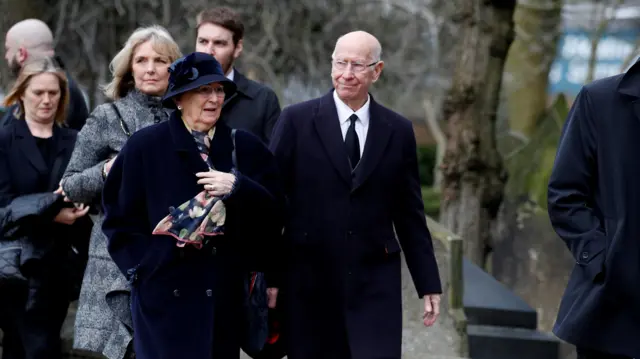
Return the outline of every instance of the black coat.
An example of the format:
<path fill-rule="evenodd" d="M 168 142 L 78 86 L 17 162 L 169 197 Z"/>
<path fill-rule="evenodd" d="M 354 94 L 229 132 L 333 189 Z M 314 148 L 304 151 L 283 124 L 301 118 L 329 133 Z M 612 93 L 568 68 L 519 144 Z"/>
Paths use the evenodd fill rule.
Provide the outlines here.
<path fill-rule="evenodd" d="M 573 344 L 610 353 L 640 358 L 640 248 L 640 155 L 640 63 L 636 63 L 627 73 L 599 80 L 583 87 L 572 106 L 563 129 L 548 189 L 548 208 L 551 221 L 557 233 L 566 243 L 576 262 L 560 305 L 553 333 Z"/>
<path fill-rule="evenodd" d="M 280 305 L 284 305 L 287 317 L 288 358 L 293 359 L 343 358 L 349 349 L 352 359 L 400 358 L 402 330 L 401 264 L 399 239 L 419 296 L 442 292 L 430 234 L 427 228 L 419 182 L 416 143 L 411 122 L 379 104 L 371 96 L 369 128 L 363 155 L 356 171 L 352 174 L 340 128 L 332 92 L 320 98 L 288 107 L 283 110 L 275 130 L 271 145 L 284 179 L 286 194 L 290 205 L 285 227 L 285 241 L 288 246 L 287 281 L 282 290 Z"/>
<path fill-rule="evenodd" d="M 234 81 L 237 86 L 237 92 L 225 101 L 222 111 L 221 119 L 230 127 L 244 130 L 253 134 L 262 140 L 265 144 L 269 143 L 275 124 L 280 114 L 280 107 L 278 99 L 274 91 L 265 85 L 258 83 L 247 78 L 236 69 L 234 69 Z"/>
<path fill-rule="evenodd" d="M 194 173 L 206 171 L 207 167 L 198 152 L 194 140 L 176 111 L 169 121 L 140 130 L 131 136 L 113 164 L 103 190 L 103 203 L 105 214 L 103 229 L 108 239 L 108 249 L 115 263 L 132 282 L 132 311 L 136 357 L 142 359 L 171 359 L 178 358 L 203 359 L 220 358 L 229 359 L 238 358 L 243 319 L 243 275 L 250 264 L 254 269 L 270 272 L 271 268 L 247 262 L 253 252 L 258 252 L 268 261 L 272 260 L 271 250 L 280 238 L 284 201 L 274 158 L 257 137 L 240 130 L 236 133 L 236 152 L 239 175 L 233 194 L 225 201 L 227 216 L 224 235 L 213 238 L 210 245 L 198 250 L 191 247 L 179 248 L 171 236 L 150 235 L 157 223 L 168 214 L 169 206 L 177 206 L 192 198 L 203 189 Z M 211 144 L 210 157 L 216 170 L 227 172 L 231 171 L 233 146 L 230 128 L 219 122 Z"/>
<path fill-rule="evenodd" d="M 53 222 L 54 217 L 64 205 L 61 196 L 53 194 L 58 185 L 73 150 L 77 132 L 73 130 L 54 126 L 53 137 L 53 146 L 54 157 L 51 169 L 47 166 L 24 120 L 17 120 L 10 125 L 0 129 L 0 206 L 3 210 L 2 223 L 3 227 L 0 231 L 5 239 L 19 241 L 23 249 L 21 261 L 23 273 L 28 278 L 35 276 L 43 279 L 42 272 L 46 271 L 52 274 L 46 278 L 59 284 L 57 295 L 68 295 L 70 300 L 77 295 L 77 289 L 71 287 L 79 284 L 83 268 L 71 267 L 69 261 L 72 245 L 77 246 L 79 252 L 86 253 L 91 223 L 88 217 L 77 220 L 75 224 L 70 226 Z M 30 282 L 31 287 L 39 287 L 44 284 Z"/>

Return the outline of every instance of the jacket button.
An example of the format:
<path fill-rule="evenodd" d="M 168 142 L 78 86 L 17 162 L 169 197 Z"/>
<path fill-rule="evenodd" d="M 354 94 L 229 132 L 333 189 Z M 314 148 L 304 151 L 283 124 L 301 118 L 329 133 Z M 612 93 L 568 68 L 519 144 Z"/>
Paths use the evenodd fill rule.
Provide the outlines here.
<path fill-rule="evenodd" d="M 212 247 L 211 252 L 213 255 L 216 255 L 217 251 L 217 248 L 216 247 Z"/>
<path fill-rule="evenodd" d="M 348 235 L 353 235 L 353 231 L 349 230 L 348 233 Z"/>
<path fill-rule="evenodd" d="M 180 295 L 180 293 L 178 289 L 176 289 L 173 291 L 173 294 L 175 297 L 179 297 Z"/>
<path fill-rule="evenodd" d="M 206 295 L 209 297 L 212 297 L 212 291 L 211 289 L 207 289 L 206 291 Z"/>
<path fill-rule="evenodd" d="M 583 251 L 581 255 L 582 259 L 588 259 L 589 257 L 589 253 L 585 251 L 584 253 Z"/>

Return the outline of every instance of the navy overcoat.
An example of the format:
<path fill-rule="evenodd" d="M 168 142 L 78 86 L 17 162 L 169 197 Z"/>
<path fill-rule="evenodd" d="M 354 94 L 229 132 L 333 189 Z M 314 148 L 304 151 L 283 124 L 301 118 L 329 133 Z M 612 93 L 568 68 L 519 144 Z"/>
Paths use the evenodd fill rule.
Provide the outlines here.
<path fill-rule="evenodd" d="M 227 215 L 224 235 L 214 237 L 210 244 L 199 250 L 189 246 L 180 249 L 172 237 L 151 234 L 156 224 L 169 213 L 169 206 L 177 206 L 192 198 L 203 189 L 194 173 L 206 171 L 207 167 L 199 154 L 194 140 L 176 111 L 168 121 L 136 132 L 128 141 L 115 161 L 106 181 L 103 192 L 105 215 L 103 229 L 108 239 L 108 251 L 120 269 L 132 282 L 132 314 L 134 326 L 134 346 L 137 358 L 146 359 L 221 359 L 238 358 L 243 319 L 242 312 L 243 277 L 247 268 L 264 271 L 272 271 L 266 265 L 272 257 L 270 253 L 281 235 L 283 198 L 278 174 L 273 156 L 257 137 L 238 129 L 235 144 L 239 175 L 234 191 L 225 202 Z M 233 142 L 230 128 L 219 122 L 210 149 L 210 157 L 216 170 L 227 172 L 231 170 Z M 260 265 L 250 259 L 256 251 L 262 253 Z"/>
<path fill-rule="evenodd" d="M 379 104 L 371 97 L 369 127 L 362 158 L 355 171 L 351 171 L 332 92 L 322 97 L 285 108 L 276 126 L 270 147 L 275 154 L 281 171 L 290 205 L 285 230 L 287 282 L 280 294 L 279 302 L 287 312 L 288 359 L 388 359 L 401 357 L 402 320 L 401 265 L 400 252 L 402 248 L 417 291 L 416 300 L 426 294 L 441 293 L 441 285 L 430 234 L 427 228 L 419 182 L 415 135 L 410 121 Z M 421 316 L 421 312 L 411 314 Z"/>
<path fill-rule="evenodd" d="M 627 73 L 598 80 L 583 87 L 573 104 L 563 129 L 548 189 L 548 208 L 551 221 L 558 235 L 565 241 L 575 260 L 575 264 L 562 299 L 554 329 L 557 336 L 573 344 L 613 354 L 640 358 L 640 86 L 640 63 L 636 63 Z"/>

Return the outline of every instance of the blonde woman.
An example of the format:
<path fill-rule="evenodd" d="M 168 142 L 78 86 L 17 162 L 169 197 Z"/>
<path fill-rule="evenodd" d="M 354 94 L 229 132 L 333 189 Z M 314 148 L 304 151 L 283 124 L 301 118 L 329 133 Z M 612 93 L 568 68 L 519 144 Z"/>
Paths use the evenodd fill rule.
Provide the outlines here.
<path fill-rule="evenodd" d="M 159 25 L 138 29 L 130 36 L 124 47 L 114 58 L 111 63 L 113 79 L 104 89 L 105 95 L 114 102 L 97 106 L 78 135 L 78 141 L 69 165 L 62 179 L 60 192 L 71 201 L 90 205 L 98 211 L 91 211 L 94 224 L 89 251 L 89 258 L 80 295 L 75 325 L 74 348 L 100 353 L 110 359 L 121 359 L 132 355 L 129 345 L 132 337 L 129 298 L 129 284 L 107 253 L 106 240 L 101 228 L 103 214 L 100 208 L 102 187 L 115 158 L 131 134 L 143 128 L 167 120 L 169 113 L 161 106 L 161 97 L 167 89 L 169 76 L 168 69 L 171 63 L 181 56 L 179 48 L 169 33 Z"/>
<path fill-rule="evenodd" d="M 47 359 L 57 359 L 61 357 L 60 332 L 70 301 L 72 282 L 67 266 L 67 255 L 71 249 L 72 241 L 81 237 L 85 242 L 88 238 L 91 223 L 87 216 L 88 208 L 64 202 L 62 196 L 53 194 L 71 156 L 76 140 L 77 131 L 62 127 L 69 98 L 68 81 L 65 74 L 51 58 L 35 58 L 24 65 L 13 88 L 5 99 L 5 105 L 14 107 L 16 120 L 0 130 L 0 210 L 3 214 L 0 226 L 0 241 L 12 241 L 22 248 L 19 259 L 19 270 L 23 279 L 8 281 L 4 277 L 0 284 L 0 328 L 4 333 L 2 358 Z M 18 211 L 11 213 L 18 208 L 26 214 L 20 221 L 15 218 Z M 4 246 L 3 260 L 7 260 L 10 247 Z"/>

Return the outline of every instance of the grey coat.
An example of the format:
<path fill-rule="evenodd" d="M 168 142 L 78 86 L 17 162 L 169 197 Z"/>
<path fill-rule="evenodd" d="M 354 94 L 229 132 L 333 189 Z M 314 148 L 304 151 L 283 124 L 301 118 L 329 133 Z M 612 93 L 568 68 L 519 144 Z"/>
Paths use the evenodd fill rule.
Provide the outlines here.
<path fill-rule="evenodd" d="M 111 104 L 104 104 L 97 107 L 88 118 L 84 127 L 79 133 L 74 151 L 62 181 L 63 190 L 72 201 L 89 204 L 98 211 L 94 217 L 94 225 L 90 241 L 89 257 L 81 290 L 75 324 L 74 348 L 100 353 L 110 359 L 122 359 L 132 338 L 132 325 L 129 301 L 129 285 L 125 277 L 119 270 L 107 252 L 106 238 L 101 230 L 103 214 L 99 204 L 104 180 L 102 173 L 103 165 L 120 151 L 130 134 L 140 129 L 168 119 L 168 111 L 161 107 L 160 98 L 148 96 L 133 90 L 125 97 L 115 102 L 124 123 L 122 124 Z"/>

